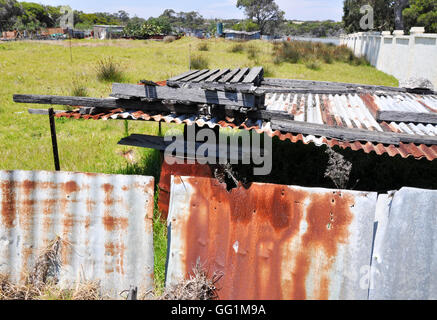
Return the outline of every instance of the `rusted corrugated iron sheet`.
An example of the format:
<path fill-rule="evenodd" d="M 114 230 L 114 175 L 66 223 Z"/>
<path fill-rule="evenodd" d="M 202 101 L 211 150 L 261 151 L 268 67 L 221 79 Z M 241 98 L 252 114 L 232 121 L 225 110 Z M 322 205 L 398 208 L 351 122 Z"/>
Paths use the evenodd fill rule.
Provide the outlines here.
<path fill-rule="evenodd" d="M 254 184 L 247 190 L 241 187 L 228 192 L 226 186 L 210 178 L 173 177 L 168 221 L 170 233 L 169 257 L 167 275 L 167 286 L 188 275 L 198 258 L 210 272 L 223 272 L 224 276 L 217 285 L 221 288 L 218 296 L 223 299 L 368 299 L 368 286 L 360 280 L 360 271 L 370 268 L 374 215 L 377 197 L 376 193 L 328 190 L 264 184 Z"/>
<path fill-rule="evenodd" d="M 60 254 L 61 267 L 57 275 L 62 286 L 69 286 L 79 281 L 100 280 L 104 293 L 118 299 L 121 291 L 129 289 L 131 285 L 138 286 L 140 292 L 144 293 L 153 288 L 153 230 L 152 226 L 153 208 L 154 179 L 150 177 L 58 172 L 31 171 L 0 171 L 0 274 L 9 275 L 13 281 L 23 281 L 43 248 L 58 236 L 62 239 Z"/>
<path fill-rule="evenodd" d="M 161 218 L 166 221 L 168 214 L 170 197 L 171 179 L 171 175 L 180 176 L 207 177 L 211 178 L 213 175 L 209 165 L 202 165 L 197 163 L 193 164 L 177 164 L 169 165 L 166 160 L 162 162 L 161 172 L 159 186 L 159 197 L 158 206 L 161 213 Z"/>
<path fill-rule="evenodd" d="M 402 190 L 379 196 L 377 216 L 378 228 L 376 234 L 372 262 L 372 283 L 370 293 L 370 299 L 381 300 L 381 299 L 400 300 L 408 299 L 413 300 L 437 299 L 437 191 L 409 188 L 402 188 Z"/>

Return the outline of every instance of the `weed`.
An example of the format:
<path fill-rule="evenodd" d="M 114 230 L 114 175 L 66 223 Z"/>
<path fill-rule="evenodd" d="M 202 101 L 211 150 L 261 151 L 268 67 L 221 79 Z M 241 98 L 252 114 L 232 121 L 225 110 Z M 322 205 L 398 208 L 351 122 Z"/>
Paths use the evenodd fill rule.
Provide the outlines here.
<path fill-rule="evenodd" d="M 229 52 L 234 53 L 239 53 L 243 52 L 245 47 L 244 46 L 242 43 L 237 43 L 233 45 L 232 45 L 229 50 Z"/>
<path fill-rule="evenodd" d="M 198 50 L 201 51 L 209 51 L 209 48 L 208 43 L 204 42 L 200 43 L 198 46 Z"/>
<path fill-rule="evenodd" d="M 208 59 L 200 55 L 196 55 L 191 58 L 191 68 L 194 69 L 200 70 L 203 69 L 207 69 L 209 65 Z"/>
<path fill-rule="evenodd" d="M 110 58 L 104 58 L 100 60 L 99 61 L 96 67 L 97 75 L 97 79 L 103 82 L 121 82 L 124 78 L 124 74 L 119 64 L 115 62 L 114 61 L 112 57 L 108 57 Z"/>

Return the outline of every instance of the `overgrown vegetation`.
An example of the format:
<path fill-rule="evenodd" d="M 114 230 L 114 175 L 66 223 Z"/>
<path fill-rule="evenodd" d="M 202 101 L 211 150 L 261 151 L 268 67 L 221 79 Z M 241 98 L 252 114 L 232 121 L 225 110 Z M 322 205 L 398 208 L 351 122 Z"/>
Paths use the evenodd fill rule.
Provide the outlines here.
<path fill-rule="evenodd" d="M 209 62 L 207 58 L 201 55 L 195 55 L 191 57 L 191 68 L 200 70 L 203 69 L 207 69 L 209 66 Z"/>
<path fill-rule="evenodd" d="M 304 63 L 309 69 L 316 70 L 320 70 L 321 66 L 320 61 L 324 61 L 327 64 L 332 64 L 334 61 L 346 63 L 357 66 L 362 65 L 369 65 L 368 61 L 363 57 L 356 57 L 350 49 L 345 46 L 338 46 L 316 42 L 300 41 L 293 41 L 289 42 L 284 42 L 276 44 L 273 49 L 274 55 L 274 63 L 279 64 L 286 62 L 295 64 L 298 63 Z"/>
<path fill-rule="evenodd" d="M 111 57 L 107 57 L 109 58 L 103 58 L 99 60 L 96 67 L 97 77 L 98 80 L 106 82 L 122 82 L 124 78 L 124 74 L 119 64 L 115 62 L 113 58 Z"/>
<path fill-rule="evenodd" d="M 207 42 L 203 42 L 198 45 L 198 50 L 201 51 L 209 51 L 209 46 Z"/>

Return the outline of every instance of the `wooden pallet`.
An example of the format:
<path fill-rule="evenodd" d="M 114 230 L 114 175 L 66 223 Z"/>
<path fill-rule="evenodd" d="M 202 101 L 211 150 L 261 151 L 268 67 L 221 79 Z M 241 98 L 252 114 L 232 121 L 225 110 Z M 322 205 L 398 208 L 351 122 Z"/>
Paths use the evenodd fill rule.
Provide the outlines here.
<path fill-rule="evenodd" d="M 251 68 L 222 69 L 208 70 L 210 69 L 198 70 L 192 70 L 167 80 L 167 85 L 173 87 L 179 87 L 185 84 L 237 84 L 259 86 L 263 78 L 264 72 L 263 67 L 255 67 Z"/>

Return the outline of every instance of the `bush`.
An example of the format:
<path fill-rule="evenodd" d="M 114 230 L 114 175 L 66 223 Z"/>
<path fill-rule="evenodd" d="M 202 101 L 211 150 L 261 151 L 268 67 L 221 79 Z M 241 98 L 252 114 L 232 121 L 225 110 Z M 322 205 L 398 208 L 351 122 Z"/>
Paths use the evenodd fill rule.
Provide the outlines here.
<path fill-rule="evenodd" d="M 171 43 L 175 41 L 176 39 L 176 37 L 174 36 L 165 36 L 163 40 L 165 43 Z"/>
<path fill-rule="evenodd" d="M 258 52 L 256 47 L 252 45 L 248 46 L 246 50 L 247 50 L 248 58 L 252 60 L 256 59 Z"/>
<path fill-rule="evenodd" d="M 296 63 L 300 63 L 304 62 L 310 69 L 318 70 L 320 67 L 321 60 L 325 63 L 330 64 L 336 61 L 347 63 L 353 65 L 367 65 L 368 61 L 364 58 L 357 58 L 351 50 L 345 46 L 337 46 L 330 44 L 325 44 L 317 42 L 301 41 L 293 41 L 291 42 L 283 42 L 279 44 L 275 44 L 273 48 L 273 61 L 275 64 L 279 64 L 283 62 Z"/>
<path fill-rule="evenodd" d="M 320 70 L 321 66 L 321 65 L 320 61 L 312 59 L 309 59 L 305 64 L 307 68 L 311 69 L 312 70 Z"/>
<path fill-rule="evenodd" d="M 193 56 L 191 59 L 191 68 L 194 69 L 200 70 L 203 69 L 208 69 L 209 64 L 208 59 L 200 55 L 196 55 L 198 56 Z"/>
<path fill-rule="evenodd" d="M 205 42 L 201 43 L 200 43 L 198 47 L 198 50 L 201 51 L 209 51 L 209 47 L 207 43 Z"/>
<path fill-rule="evenodd" d="M 112 57 L 108 57 L 110 58 L 104 58 L 99 61 L 96 68 L 98 80 L 106 82 L 120 82 L 124 79 L 124 74 L 122 70 L 121 69 L 119 64 L 113 61 Z"/>
<path fill-rule="evenodd" d="M 240 53 L 244 51 L 244 45 L 241 43 L 237 43 L 235 44 L 230 48 L 229 52 L 234 53 Z"/>

